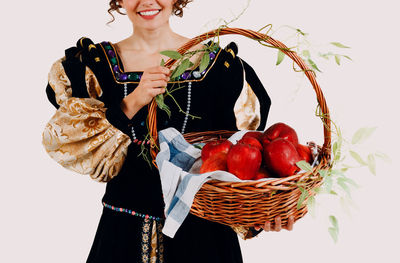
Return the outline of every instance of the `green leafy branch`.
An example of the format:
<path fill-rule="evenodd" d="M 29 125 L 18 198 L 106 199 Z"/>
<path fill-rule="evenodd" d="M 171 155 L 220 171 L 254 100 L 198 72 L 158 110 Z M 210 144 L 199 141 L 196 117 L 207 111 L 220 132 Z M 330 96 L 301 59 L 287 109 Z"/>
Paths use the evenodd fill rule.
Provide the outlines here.
<path fill-rule="evenodd" d="M 351 176 L 350 170 L 360 168 L 367 167 L 372 174 L 376 176 L 376 158 L 379 158 L 390 163 L 390 158 L 385 154 L 381 152 L 376 152 L 368 153 L 366 158 L 357 153 L 357 147 L 367 141 L 377 128 L 375 127 L 364 127 L 357 130 L 352 137 L 351 141 L 344 138 L 341 131 L 336 124 L 332 122 L 333 129 L 331 130 L 334 137 L 332 147 L 332 154 L 331 161 L 328 168 L 321 169 L 316 172 L 323 178 L 323 182 L 321 186 L 313 190 L 312 194 L 299 184 L 298 186 L 301 192 L 297 207 L 300 208 L 306 202 L 308 208 L 314 215 L 315 205 L 315 201 L 314 194 L 327 194 L 337 200 L 344 211 L 350 215 L 350 209 L 355 206 L 352 197 L 352 190 L 360 187 Z M 331 225 L 327 230 L 336 244 L 339 233 L 339 225 L 338 220 L 333 214 L 328 217 Z M 298 167 L 307 172 L 312 172 L 313 168 L 305 160 L 297 163 Z M 348 160 L 349 155 L 356 164 L 349 165 Z"/>
<path fill-rule="evenodd" d="M 328 52 L 320 52 L 314 51 L 316 46 L 311 43 L 308 38 L 309 34 L 304 32 L 300 29 L 289 26 L 284 26 L 279 28 L 275 31 L 273 31 L 271 26 L 268 31 L 271 36 L 276 33 L 283 28 L 288 28 L 294 32 L 288 37 L 287 41 L 295 38 L 295 45 L 289 50 L 295 50 L 298 55 L 303 59 L 314 72 L 322 72 L 316 62 L 319 58 L 323 58 L 327 60 L 334 58 L 337 65 L 340 65 L 342 58 L 353 60 L 347 55 L 342 54 L 335 52 L 330 51 Z M 348 49 L 351 48 L 339 42 L 331 42 L 327 45 L 337 48 L 344 49 Z M 276 64 L 277 65 L 281 64 L 285 57 L 284 51 L 283 53 L 282 50 L 278 50 Z M 302 70 L 296 69 L 295 65 L 293 60 L 293 69 L 298 72 L 302 72 Z"/>

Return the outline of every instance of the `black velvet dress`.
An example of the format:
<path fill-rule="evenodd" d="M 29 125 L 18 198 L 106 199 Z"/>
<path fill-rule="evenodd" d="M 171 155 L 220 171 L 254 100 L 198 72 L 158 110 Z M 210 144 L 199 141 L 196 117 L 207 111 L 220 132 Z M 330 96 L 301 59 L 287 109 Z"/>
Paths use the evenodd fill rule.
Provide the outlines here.
<path fill-rule="evenodd" d="M 102 201 L 105 205 L 87 262 L 125 263 L 130 262 L 203 263 L 238 263 L 243 261 L 236 232 L 231 227 L 208 221 L 189 214 L 173 239 L 161 234 L 164 207 L 159 174 L 156 168 L 149 166 L 142 157 L 137 157 L 141 149 L 137 142 L 142 140 L 147 133 L 146 122 L 148 107 L 143 107 L 130 121 L 122 111 L 119 105 L 124 96 L 124 87 L 128 95 L 139 83 L 141 72 L 124 72 L 123 65 L 113 45 L 108 42 L 94 44 L 88 39 L 84 38 L 79 40 L 77 46 L 67 49 L 62 64 L 72 89 L 72 97 L 87 98 L 91 95 L 87 88 L 88 82 L 85 78 L 85 68 L 92 70 L 102 88 L 102 94 L 97 99 L 104 103 L 106 109 L 105 116 L 108 122 L 128 136 L 132 142 L 128 145 L 126 158 L 118 174 L 107 182 L 106 191 Z M 264 130 L 270 106 L 270 99 L 254 71 L 248 64 L 236 56 L 238 47 L 233 42 L 224 48 L 217 47 L 210 55 L 210 63 L 204 72 L 192 71 L 183 73 L 178 80 L 169 82 L 169 87 L 178 85 L 182 88 L 175 91 L 173 95 L 183 110 L 189 109 L 190 113 L 201 118 L 193 119 L 180 112 L 175 103 L 168 96 L 165 101 L 173 113 L 170 118 L 162 111 L 158 111 L 158 130 L 173 126 L 179 131 L 187 132 L 213 130 L 237 130 L 236 119 L 233 108 L 243 88 L 243 65 L 246 73 L 246 80 L 257 97 L 260 104 L 260 114 L 258 130 Z M 48 85 L 46 91 L 49 100 L 57 109 L 61 106 L 57 103 L 54 90 Z M 136 139 L 132 135 L 132 126 Z"/>

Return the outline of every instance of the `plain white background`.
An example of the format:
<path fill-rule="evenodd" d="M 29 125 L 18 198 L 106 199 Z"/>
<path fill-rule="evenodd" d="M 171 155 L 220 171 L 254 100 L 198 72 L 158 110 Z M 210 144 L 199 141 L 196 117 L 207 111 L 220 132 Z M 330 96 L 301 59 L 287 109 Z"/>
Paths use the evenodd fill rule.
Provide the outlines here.
<path fill-rule="evenodd" d="M 328 1 L 314 0 L 292 1 L 275 1 L 253 0 L 244 15 L 231 26 L 257 30 L 270 22 L 276 28 L 283 25 L 290 25 L 309 33 L 313 43 L 323 45 L 332 41 L 338 41 L 353 48 L 346 50 L 330 49 L 352 56 L 353 62 L 344 61 L 340 68 L 332 61 L 319 64 L 323 72 L 317 77 L 334 118 L 348 140 L 359 127 L 379 127 L 359 151 L 364 157 L 369 152 L 378 150 L 390 155 L 392 163 L 377 162 L 377 176 L 373 176 L 365 168 L 353 170 L 348 174 L 362 186 L 352 192 L 357 208 L 348 216 L 331 199 L 318 198 L 319 206 L 315 218 L 308 215 L 295 224 L 293 231 L 264 233 L 252 240 L 242 242 L 244 263 L 283 262 L 397 262 L 400 231 L 399 197 L 397 192 L 400 182 L 397 165 L 399 158 L 398 126 L 399 104 L 399 48 L 397 1 L 391 0 L 374 1 L 346 0 Z M 107 1 L 85 0 L 53 1 L 52 0 L 6 2 L 1 17 L 1 109 L 1 173 L 0 262 L 84 262 L 91 246 L 102 208 L 100 202 L 105 185 L 92 181 L 87 177 L 67 171 L 48 157 L 41 144 L 41 132 L 55 110 L 46 98 L 45 89 L 48 71 L 52 63 L 63 55 L 64 49 L 73 45 L 83 35 L 97 42 L 108 40 L 115 42 L 129 35 L 131 30 L 127 17 L 118 17 L 117 22 L 108 27 Z M 272 98 L 273 104 L 268 125 L 283 120 L 297 129 L 302 143 L 311 139 L 322 144 L 322 123 L 312 114 L 317 102 L 310 84 L 292 70 L 288 57 L 279 67 L 275 66 L 276 52 L 241 37 L 224 36 L 222 40 L 223 45 L 234 40 L 239 44 L 239 55 L 253 66 Z M 184 18 L 173 18 L 170 25 L 178 32 L 191 38 L 212 28 L 218 18 L 230 19 L 246 6 L 246 1 L 212 0 L 195 0 L 185 11 Z M 338 217 L 340 226 L 339 242 L 335 245 L 329 236 L 327 216 L 332 213 Z"/>

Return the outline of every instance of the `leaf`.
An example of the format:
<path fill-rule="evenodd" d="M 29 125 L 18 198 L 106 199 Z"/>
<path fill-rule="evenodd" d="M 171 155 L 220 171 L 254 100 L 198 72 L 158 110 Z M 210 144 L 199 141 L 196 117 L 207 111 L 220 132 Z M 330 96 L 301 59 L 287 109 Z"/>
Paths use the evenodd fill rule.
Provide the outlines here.
<path fill-rule="evenodd" d="M 330 192 L 332 188 L 332 182 L 333 184 L 332 177 L 330 176 L 326 176 L 324 181 L 324 185 L 326 190 L 326 192 L 330 193 Z"/>
<path fill-rule="evenodd" d="M 296 29 L 297 32 L 304 36 L 308 35 L 307 34 L 307 33 L 302 32 L 300 29 Z"/>
<path fill-rule="evenodd" d="M 307 201 L 307 206 L 313 217 L 315 216 L 315 198 L 314 196 L 310 196 Z"/>
<path fill-rule="evenodd" d="M 368 167 L 372 174 L 375 175 L 376 175 L 376 163 L 375 158 L 373 154 L 369 154 L 367 158 L 368 163 Z"/>
<path fill-rule="evenodd" d="M 303 50 L 302 53 L 304 57 L 309 58 L 310 58 L 311 54 L 310 54 L 309 50 Z"/>
<path fill-rule="evenodd" d="M 320 194 L 322 192 L 321 187 L 316 187 L 315 189 L 314 187 L 314 191 L 316 194 Z"/>
<path fill-rule="evenodd" d="M 383 153 L 379 152 L 378 152 L 374 154 L 376 155 L 375 156 L 379 158 L 380 158 L 386 162 L 391 163 L 391 160 L 389 156 Z"/>
<path fill-rule="evenodd" d="M 338 195 L 337 192 L 336 192 L 332 190 L 328 193 L 334 195 L 338 196 L 336 195 Z"/>
<path fill-rule="evenodd" d="M 171 111 L 169 107 L 164 103 L 164 98 L 163 94 L 158 94 L 155 98 L 155 100 L 157 104 L 160 109 L 166 112 L 170 119 L 171 115 Z"/>
<path fill-rule="evenodd" d="M 370 137 L 372 133 L 376 130 L 377 127 L 367 128 L 368 127 L 364 127 L 359 129 L 358 129 L 354 135 L 353 136 L 352 140 L 352 144 L 356 144 L 364 142 L 364 141 Z"/>
<path fill-rule="evenodd" d="M 186 72 L 184 71 L 192 65 L 194 64 L 190 62 L 189 59 L 185 58 L 187 59 L 183 60 L 181 64 L 176 68 L 175 69 L 172 74 L 171 79 L 174 79 L 178 77 L 183 73 Z"/>
<path fill-rule="evenodd" d="M 160 54 L 164 55 L 173 59 L 176 59 L 177 60 L 182 58 L 183 57 L 179 52 L 172 50 L 164 50 L 166 51 L 161 51 Z"/>
<path fill-rule="evenodd" d="M 303 160 L 296 163 L 296 165 L 301 169 L 307 172 L 312 171 L 312 169 L 311 165 L 307 162 Z"/>
<path fill-rule="evenodd" d="M 345 55 L 342 56 L 345 57 L 347 59 L 352 61 L 352 60 L 349 56 Z"/>
<path fill-rule="evenodd" d="M 340 170 L 331 170 L 331 174 L 341 176 L 345 176 L 345 174 Z"/>
<path fill-rule="evenodd" d="M 339 228 L 338 221 L 335 216 L 331 215 L 330 217 L 329 215 L 329 220 L 332 225 L 332 226 L 328 228 L 328 230 L 335 243 L 336 243 L 338 238 Z"/>
<path fill-rule="evenodd" d="M 333 239 L 335 243 L 337 243 L 338 237 L 338 233 L 335 228 L 329 227 L 331 228 L 328 228 L 329 233 L 332 238 Z"/>
<path fill-rule="evenodd" d="M 359 154 L 355 152 L 350 150 L 349 152 L 352 157 L 360 164 L 364 166 L 368 165 L 361 157 Z"/>
<path fill-rule="evenodd" d="M 165 62 L 163 58 L 160 63 L 160 66 L 164 66 L 165 64 Z"/>
<path fill-rule="evenodd" d="M 320 53 L 319 52 L 319 56 L 327 60 L 329 60 L 329 57 L 333 55 L 334 54 L 330 52 L 328 53 L 324 53 L 326 54 Z"/>
<path fill-rule="evenodd" d="M 330 221 L 333 227 L 334 228 L 338 230 L 339 229 L 338 226 L 338 222 L 335 216 L 331 215 L 329 217 L 329 221 Z"/>
<path fill-rule="evenodd" d="M 318 171 L 320 175 L 324 178 L 325 178 L 328 172 L 327 170 L 320 170 Z"/>
<path fill-rule="evenodd" d="M 338 148 L 338 146 L 337 142 L 334 142 L 333 146 L 332 147 L 333 155 L 337 155 L 336 154 Z"/>
<path fill-rule="evenodd" d="M 299 198 L 297 205 L 297 209 L 300 209 L 302 206 L 304 201 L 307 197 L 308 195 L 308 191 L 305 189 L 301 187 L 299 187 L 300 191 L 302 192 Z"/>
<path fill-rule="evenodd" d="M 194 147 L 198 149 L 202 150 L 203 146 L 199 144 L 193 144 Z"/>
<path fill-rule="evenodd" d="M 311 67 L 319 72 L 323 72 L 320 70 L 319 69 L 314 61 L 309 58 L 307 60 L 309 64 Z"/>
<path fill-rule="evenodd" d="M 339 161 L 341 156 L 341 152 L 339 150 L 334 157 L 334 161 Z"/>
<path fill-rule="evenodd" d="M 283 60 L 285 56 L 285 54 L 280 50 L 278 50 L 278 55 L 276 65 L 279 65 Z"/>
<path fill-rule="evenodd" d="M 349 47 L 344 45 L 338 42 L 333 42 L 329 43 L 337 47 L 342 48 L 351 48 Z"/>
<path fill-rule="evenodd" d="M 358 188 L 359 186 L 355 181 L 347 177 L 344 177 L 340 178 L 340 179 L 348 183 L 354 187 Z"/>
<path fill-rule="evenodd" d="M 345 191 L 348 196 L 351 196 L 351 192 L 350 189 L 343 178 L 338 178 L 337 180 L 337 184 Z"/>
<path fill-rule="evenodd" d="M 199 71 L 202 72 L 206 69 L 209 64 L 210 60 L 210 56 L 209 53 L 205 52 L 202 57 L 201 60 L 199 68 Z"/>
<path fill-rule="evenodd" d="M 338 65 L 340 65 L 340 55 L 335 54 L 337 55 L 335 55 L 335 60 Z"/>

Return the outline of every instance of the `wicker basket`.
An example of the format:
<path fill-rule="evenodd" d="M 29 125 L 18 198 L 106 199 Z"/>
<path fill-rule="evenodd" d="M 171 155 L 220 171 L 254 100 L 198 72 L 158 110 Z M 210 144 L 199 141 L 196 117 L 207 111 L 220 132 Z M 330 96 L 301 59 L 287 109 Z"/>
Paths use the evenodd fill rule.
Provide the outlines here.
<path fill-rule="evenodd" d="M 304 216 L 308 210 L 305 202 L 298 208 L 298 203 L 301 193 L 298 184 L 308 191 L 309 196 L 314 195 L 313 189 L 317 187 L 322 183 L 322 179 L 318 172 L 319 169 L 328 168 L 330 163 L 331 143 L 330 121 L 328 108 L 322 92 L 316 80 L 314 72 L 310 70 L 306 64 L 294 51 L 290 51 L 284 44 L 262 33 L 238 28 L 224 28 L 217 30 L 211 31 L 193 38 L 177 51 L 182 54 L 195 45 L 216 35 L 237 34 L 245 36 L 255 40 L 263 42 L 280 49 L 297 64 L 309 79 L 315 92 L 322 114 L 324 141 L 319 157 L 319 165 L 313 168 L 311 172 L 297 174 L 286 178 L 278 178 L 265 181 L 256 181 L 243 183 L 233 182 L 224 182 L 215 180 L 205 183 L 196 195 L 190 212 L 199 217 L 212 221 L 232 226 L 251 226 L 263 224 L 267 221 L 271 221 L 271 226 L 274 227 L 274 218 L 280 215 L 282 227 L 287 224 L 289 216 L 293 216 L 295 221 Z M 192 143 L 199 142 L 206 142 L 220 138 L 226 138 L 234 133 L 230 131 L 204 131 L 206 132 L 188 133 L 184 135 L 188 142 Z M 156 104 L 154 100 L 149 106 L 149 127 L 151 136 L 157 140 L 157 131 Z M 156 147 L 152 147 L 151 153 L 154 160 L 157 153 Z M 169 67 L 176 61 L 169 59 L 165 65 Z"/>

